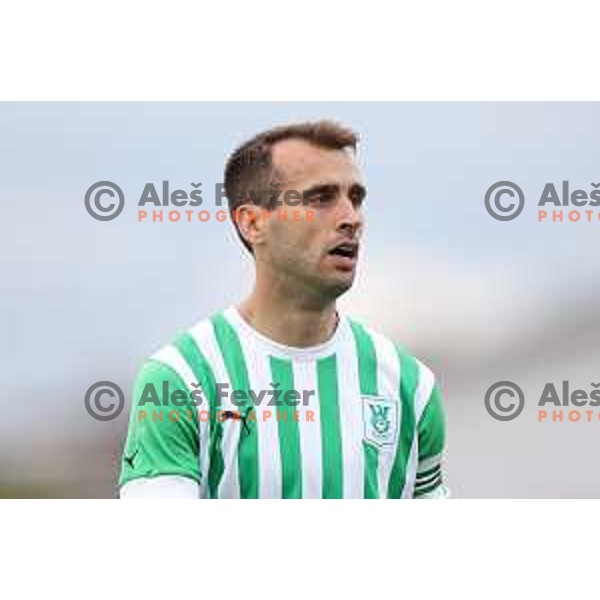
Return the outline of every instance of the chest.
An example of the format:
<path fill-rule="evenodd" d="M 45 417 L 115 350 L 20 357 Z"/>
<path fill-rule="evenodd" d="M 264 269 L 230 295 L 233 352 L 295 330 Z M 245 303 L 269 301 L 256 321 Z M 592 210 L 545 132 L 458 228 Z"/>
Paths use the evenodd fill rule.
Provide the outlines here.
<path fill-rule="evenodd" d="M 381 386 L 388 394 L 364 394 L 360 384 L 360 377 L 334 377 L 325 370 L 310 377 L 302 377 L 301 369 L 296 368 L 296 384 L 286 377 L 271 383 L 265 393 L 230 395 L 223 399 L 210 456 L 222 465 L 218 493 L 219 497 L 305 498 L 347 498 L 384 497 L 388 494 L 390 478 L 402 463 L 405 476 L 412 441 L 406 444 L 407 414 L 397 387 L 395 395 L 391 394 L 392 386 Z"/>

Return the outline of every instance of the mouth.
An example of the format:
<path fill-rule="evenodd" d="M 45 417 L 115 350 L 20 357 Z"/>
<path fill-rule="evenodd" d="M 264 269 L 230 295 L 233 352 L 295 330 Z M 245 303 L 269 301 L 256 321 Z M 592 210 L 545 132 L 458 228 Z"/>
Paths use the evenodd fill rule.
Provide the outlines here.
<path fill-rule="evenodd" d="M 335 246 L 328 251 L 328 255 L 336 260 L 336 263 L 343 267 L 353 267 L 357 259 L 359 247 L 357 242 L 344 242 Z"/>

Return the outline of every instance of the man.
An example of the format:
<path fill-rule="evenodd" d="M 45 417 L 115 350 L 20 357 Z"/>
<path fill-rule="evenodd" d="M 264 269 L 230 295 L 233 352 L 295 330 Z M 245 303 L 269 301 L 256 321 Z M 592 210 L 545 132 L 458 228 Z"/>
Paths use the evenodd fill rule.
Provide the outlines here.
<path fill-rule="evenodd" d="M 238 305 L 199 323 L 149 359 L 138 374 L 121 475 L 121 497 L 232 498 L 426 498 L 447 496 L 441 463 L 444 446 L 444 422 L 439 390 L 429 369 L 384 336 L 339 313 L 335 300 L 352 286 L 360 251 L 365 191 L 355 160 L 357 137 L 352 131 L 329 121 L 282 126 L 260 134 L 234 151 L 225 168 L 225 187 L 231 215 L 241 241 L 252 254 L 256 265 L 256 283 L 250 296 Z"/>

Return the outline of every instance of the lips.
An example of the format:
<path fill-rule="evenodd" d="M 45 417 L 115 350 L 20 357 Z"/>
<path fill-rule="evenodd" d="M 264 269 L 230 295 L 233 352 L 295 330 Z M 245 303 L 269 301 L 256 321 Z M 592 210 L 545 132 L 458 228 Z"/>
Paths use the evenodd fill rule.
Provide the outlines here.
<path fill-rule="evenodd" d="M 349 259 L 355 259 L 358 254 L 358 243 L 354 242 L 342 242 L 331 249 L 328 253 L 329 255 L 336 256 Z"/>
<path fill-rule="evenodd" d="M 346 272 L 353 272 L 356 266 L 359 246 L 357 242 L 342 242 L 334 246 L 328 251 L 327 255 L 333 266 L 336 270 L 340 270 Z"/>

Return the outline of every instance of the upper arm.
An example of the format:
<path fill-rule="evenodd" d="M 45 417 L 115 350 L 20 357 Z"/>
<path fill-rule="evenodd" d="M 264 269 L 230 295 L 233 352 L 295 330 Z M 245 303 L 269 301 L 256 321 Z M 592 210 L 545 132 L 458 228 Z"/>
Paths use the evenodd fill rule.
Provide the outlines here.
<path fill-rule="evenodd" d="M 142 367 L 136 379 L 134 386 L 128 432 L 121 463 L 120 487 L 134 480 L 164 476 L 179 476 L 187 478 L 199 484 L 201 476 L 199 458 L 200 445 L 198 409 L 190 396 L 190 382 L 185 383 L 176 370 L 166 364 L 153 360 L 148 360 Z M 172 394 L 177 390 L 182 391 L 176 397 Z"/>
<path fill-rule="evenodd" d="M 432 498 L 447 497 L 449 493 L 445 483 L 445 478 L 443 460 L 446 438 L 445 412 L 443 408 L 440 390 L 438 385 L 434 385 L 418 422 L 417 430 L 418 438 L 418 462 L 414 494 L 414 498 Z"/>

